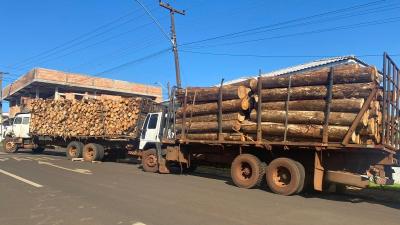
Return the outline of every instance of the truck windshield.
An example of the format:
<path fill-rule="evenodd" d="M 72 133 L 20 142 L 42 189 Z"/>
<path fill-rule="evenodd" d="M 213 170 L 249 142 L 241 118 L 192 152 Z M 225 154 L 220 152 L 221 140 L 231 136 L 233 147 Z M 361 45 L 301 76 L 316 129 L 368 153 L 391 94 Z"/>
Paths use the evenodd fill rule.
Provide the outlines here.
<path fill-rule="evenodd" d="M 14 124 L 21 124 L 22 120 L 22 118 L 20 117 L 16 117 L 14 121 Z"/>

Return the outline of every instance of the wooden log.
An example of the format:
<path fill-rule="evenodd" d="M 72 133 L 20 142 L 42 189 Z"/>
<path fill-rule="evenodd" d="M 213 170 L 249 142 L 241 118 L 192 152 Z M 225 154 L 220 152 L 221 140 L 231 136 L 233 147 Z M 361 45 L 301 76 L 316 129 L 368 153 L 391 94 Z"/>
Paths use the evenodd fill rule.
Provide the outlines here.
<path fill-rule="evenodd" d="M 324 112 L 318 111 L 288 111 L 288 123 L 295 124 L 310 124 L 323 125 L 324 123 L 325 116 Z M 353 122 L 357 115 L 356 113 L 331 112 L 329 118 L 329 124 L 331 125 L 348 126 L 352 125 Z M 261 112 L 261 118 L 262 122 L 285 123 L 286 115 L 286 111 L 274 110 L 267 110 Z M 252 110 L 250 117 L 252 121 L 257 122 L 257 110 Z M 364 126 L 368 126 L 368 115 L 364 114 L 363 118 L 360 123 Z"/>
<path fill-rule="evenodd" d="M 218 130 L 218 122 L 194 122 L 190 123 L 186 123 L 186 129 L 187 133 L 202 133 L 217 132 Z M 232 120 L 234 121 L 222 121 L 222 128 L 223 132 L 227 132 L 238 131 L 240 130 L 241 126 L 240 122 L 236 120 Z M 182 124 L 176 124 L 176 129 L 179 131 L 183 130 L 182 129 Z"/>
<path fill-rule="evenodd" d="M 188 122 L 216 122 L 218 119 L 218 115 L 216 114 L 206 114 L 208 115 L 194 116 L 192 117 L 188 116 L 187 119 Z M 233 120 L 237 120 L 240 122 L 244 121 L 245 117 L 246 116 L 242 113 L 225 113 L 227 114 L 222 114 L 222 121 Z M 182 123 L 182 119 L 180 118 L 179 117 L 176 121 L 176 123 Z"/>
<path fill-rule="evenodd" d="M 319 125 L 292 124 L 288 124 L 287 136 L 293 138 L 316 139 L 322 139 L 323 126 Z M 283 136 L 285 131 L 285 125 L 280 123 L 275 123 L 263 122 L 261 125 L 262 132 L 266 135 L 277 136 Z M 347 132 L 350 127 L 344 126 L 328 126 L 328 137 L 329 141 L 342 141 Z M 257 129 L 256 123 L 251 122 L 247 123 L 243 123 L 241 127 L 244 134 L 252 134 L 256 133 Z M 353 143 L 356 143 L 356 138 L 352 137 Z"/>
<path fill-rule="evenodd" d="M 364 103 L 364 99 L 333 99 L 331 103 L 331 112 L 359 112 L 362 107 Z M 288 104 L 289 110 L 310 111 L 324 111 L 326 106 L 326 100 L 299 100 L 297 101 L 289 101 Z M 262 110 L 285 110 L 285 106 L 286 102 L 282 101 L 280 102 L 270 102 L 262 103 Z"/>
<path fill-rule="evenodd" d="M 194 105 L 192 104 L 188 104 L 186 110 L 186 115 L 187 117 L 191 115 L 195 116 L 196 115 L 202 115 L 216 113 L 218 112 L 218 103 L 206 103 L 204 104 L 198 104 Z M 250 103 L 248 98 L 244 98 L 246 99 L 238 99 L 223 101 L 222 104 L 222 109 L 223 113 L 234 112 L 239 112 L 248 110 L 250 107 Z M 184 110 L 184 107 L 181 107 L 176 111 L 177 117 L 182 117 L 182 114 Z"/>
<path fill-rule="evenodd" d="M 332 98 L 337 99 L 362 98 L 367 98 L 375 85 L 374 83 L 355 83 L 351 84 L 342 84 L 334 85 L 332 89 Z M 290 100 L 307 100 L 324 99 L 326 96 L 327 90 L 326 86 L 305 86 L 301 87 L 295 87 L 291 89 Z M 288 92 L 287 88 L 276 88 L 272 89 L 263 89 L 262 91 L 263 101 L 285 101 L 287 98 Z"/>
<path fill-rule="evenodd" d="M 187 102 L 205 102 L 218 101 L 220 88 L 218 87 L 194 87 L 180 90 L 177 94 L 177 98 L 182 102 L 184 101 L 185 91 L 187 91 Z M 223 100 L 242 99 L 249 97 L 249 92 L 250 94 L 251 89 L 244 86 L 239 86 L 225 85 L 222 89 Z"/>
<path fill-rule="evenodd" d="M 186 135 L 186 139 L 193 140 L 201 140 L 214 141 L 218 140 L 218 134 L 216 133 L 202 133 L 192 134 L 190 133 Z M 228 141 L 245 141 L 245 137 L 241 134 L 233 133 L 234 134 L 228 133 L 221 133 L 223 140 Z M 181 134 L 177 135 L 178 139 L 180 139 L 183 137 L 180 135 Z"/>
<path fill-rule="evenodd" d="M 363 83 L 376 82 L 378 81 L 378 77 L 376 68 L 372 67 L 360 67 L 355 64 L 351 65 L 348 65 L 336 67 L 334 70 L 333 83 L 336 84 Z M 306 86 L 323 85 L 327 85 L 328 76 L 331 68 L 324 68 L 317 70 L 291 74 L 291 86 L 294 87 Z M 262 88 L 281 88 L 288 87 L 289 81 L 289 74 L 284 76 L 270 76 L 261 78 Z M 252 90 L 256 90 L 257 85 L 257 81 L 250 81 L 250 83 Z"/>

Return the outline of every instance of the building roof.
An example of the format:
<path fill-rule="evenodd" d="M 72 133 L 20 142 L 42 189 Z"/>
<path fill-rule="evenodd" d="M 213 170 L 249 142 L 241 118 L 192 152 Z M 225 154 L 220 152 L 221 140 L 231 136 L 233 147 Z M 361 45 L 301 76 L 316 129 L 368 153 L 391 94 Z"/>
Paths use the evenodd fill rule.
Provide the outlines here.
<path fill-rule="evenodd" d="M 53 91 L 57 87 L 60 92 L 95 92 L 101 94 L 105 94 L 123 96 L 143 96 L 155 99 L 162 99 L 162 91 L 161 87 L 128 82 L 119 80 L 115 80 L 73 73 L 69 73 L 60 71 L 41 68 L 35 68 L 24 75 L 14 82 L 8 85 L 2 90 L 3 94 L 3 99 L 8 101 L 16 97 L 20 96 L 35 95 L 35 91 L 38 87 L 41 94 L 47 91 Z"/>
<path fill-rule="evenodd" d="M 281 69 L 267 73 L 264 73 L 260 75 L 264 77 L 273 76 L 282 76 L 291 74 L 297 72 L 302 71 L 314 70 L 319 68 L 322 67 L 338 65 L 342 64 L 357 63 L 363 66 L 368 66 L 368 64 L 359 59 L 353 55 L 348 55 L 350 56 L 341 56 L 322 59 L 316 60 L 306 63 Z M 253 78 L 258 77 L 258 75 L 250 75 L 252 76 L 247 76 L 236 79 L 231 81 L 225 82 L 224 81 L 224 85 L 234 84 L 237 83 Z"/>

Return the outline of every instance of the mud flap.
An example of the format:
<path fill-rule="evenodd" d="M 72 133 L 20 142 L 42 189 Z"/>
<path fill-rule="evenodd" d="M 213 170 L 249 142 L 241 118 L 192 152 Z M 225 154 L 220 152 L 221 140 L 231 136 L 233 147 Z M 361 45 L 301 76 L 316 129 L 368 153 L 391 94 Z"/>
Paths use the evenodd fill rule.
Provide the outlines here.
<path fill-rule="evenodd" d="M 322 191 L 323 189 L 324 170 L 323 166 L 322 165 L 322 151 L 315 151 L 315 155 L 314 172 L 314 189 L 318 191 Z"/>

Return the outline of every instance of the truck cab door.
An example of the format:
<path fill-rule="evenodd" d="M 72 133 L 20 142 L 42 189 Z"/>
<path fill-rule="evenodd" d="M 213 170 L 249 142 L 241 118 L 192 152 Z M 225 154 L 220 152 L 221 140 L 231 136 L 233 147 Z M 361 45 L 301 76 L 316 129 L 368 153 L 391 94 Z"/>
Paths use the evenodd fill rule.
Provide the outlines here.
<path fill-rule="evenodd" d="M 139 149 L 143 149 L 147 143 L 155 143 L 160 141 L 159 136 L 159 135 L 161 120 L 160 115 L 161 117 L 161 113 L 151 113 L 147 115 L 142 131 L 140 138 L 140 144 Z"/>
<path fill-rule="evenodd" d="M 15 137 L 22 138 L 29 138 L 29 127 L 30 117 L 29 115 L 25 115 L 21 114 L 23 115 L 18 115 L 15 117 L 12 129 Z"/>

